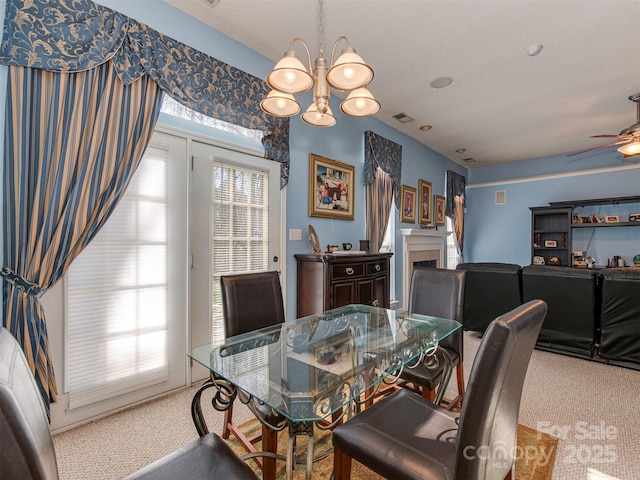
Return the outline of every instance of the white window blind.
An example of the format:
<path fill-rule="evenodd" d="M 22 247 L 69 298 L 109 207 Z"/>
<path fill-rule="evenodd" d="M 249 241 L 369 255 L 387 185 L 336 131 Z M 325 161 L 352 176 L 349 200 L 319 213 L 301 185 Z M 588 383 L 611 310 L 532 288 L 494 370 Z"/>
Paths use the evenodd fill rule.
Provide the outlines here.
<path fill-rule="evenodd" d="M 392 204 L 384 239 L 379 251 L 382 253 L 387 252 L 395 253 L 395 229 L 396 213 L 395 200 L 392 198 Z M 392 303 L 396 300 L 395 289 L 395 255 L 392 255 L 390 259 L 390 297 Z"/>
<path fill-rule="evenodd" d="M 220 277 L 229 274 L 266 271 L 269 265 L 269 190 L 268 173 L 262 171 L 216 162 L 212 162 L 211 221 L 211 262 L 213 303 L 211 336 L 214 343 L 222 343 L 225 337 L 220 286 Z"/>
<path fill-rule="evenodd" d="M 457 242 L 454 229 L 453 220 L 449 217 L 445 217 L 446 221 L 446 231 L 454 232 L 446 237 L 446 252 L 447 256 L 446 261 L 446 268 L 451 269 L 455 269 L 460 262 L 460 257 L 457 251 Z"/>
<path fill-rule="evenodd" d="M 168 273 L 168 151 L 149 147 L 119 204 L 100 232 L 72 264 L 66 276 L 67 368 L 66 384 L 69 392 L 69 408 L 75 408 L 112 397 L 135 389 L 165 381 L 168 375 L 167 333 Z"/>

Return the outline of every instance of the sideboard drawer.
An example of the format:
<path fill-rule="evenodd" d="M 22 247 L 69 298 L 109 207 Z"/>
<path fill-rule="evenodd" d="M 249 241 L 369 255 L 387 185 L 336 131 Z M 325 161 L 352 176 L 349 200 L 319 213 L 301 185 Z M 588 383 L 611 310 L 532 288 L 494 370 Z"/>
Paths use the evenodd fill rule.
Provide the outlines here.
<path fill-rule="evenodd" d="M 364 263 L 354 263 L 352 264 L 341 264 L 332 266 L 332 276 L 334 279 L 349 278 L 359 277 L 364 275 Z"/>
<path fill-rule="evenodd" d="M 366 264 L 366 275 L 373 275 L 385 273 L 387 271 L 387 267 L 389 263 L 388 261 L 380 261 L 376 262 L 371 262 Z"/>

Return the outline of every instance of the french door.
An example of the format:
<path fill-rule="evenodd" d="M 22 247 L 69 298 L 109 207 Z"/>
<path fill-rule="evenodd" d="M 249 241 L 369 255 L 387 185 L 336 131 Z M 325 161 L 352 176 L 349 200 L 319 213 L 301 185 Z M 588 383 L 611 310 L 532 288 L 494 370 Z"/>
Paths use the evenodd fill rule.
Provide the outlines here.
<path fill-rule="evenodd" d="M 236 152 L 199 142 L 192 141 L 192 159 L 190 213 L 191 316 L 191 347 L 213 342 L 222 343 L 225 335 L 224 331 L 220 287 L 220 276 L 228 274 L 281 270 L 280 250 L 281 230 L 281 198 L 279 175 L 280 164 L 251 155 Z M 195 380 L 206 377 L 208 373 L 204 368 L 194 365 L 191 376 Z"/>

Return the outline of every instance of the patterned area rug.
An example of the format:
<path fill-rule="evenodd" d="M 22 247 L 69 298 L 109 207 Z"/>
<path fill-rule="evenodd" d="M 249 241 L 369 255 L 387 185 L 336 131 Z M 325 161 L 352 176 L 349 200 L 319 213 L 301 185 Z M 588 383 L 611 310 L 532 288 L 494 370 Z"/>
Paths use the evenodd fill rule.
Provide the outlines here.
<path fill-rule="evenodd" d="M 555 437 L 519 424 L 517 446 L 518 444 L 515 472 L 515 480 L 550 480 L 558 441 Z M 331 448 L 331 433 L 316 428 L 314 436 L 314 448 L 316 457 L 327 451 Z M 333 461 L 332 454 L 313 464 L 313 478 L 326 479 L 330 477 L 332 471 Z M 357 462 L 353 460 L 351 479 L 356 480 L 382 479 L 383 478 Z M 260 432 L 260 425 L 257 420 L 252 420 L 240 426 L 243 432 L 250 437 Z M 278 433 L 278 452 L 284 455 L 287 443 L 287 430 Z M 305 464 L 297 464 L 294 471 L 294 479 L 305 479 Z M 240 456 L 246 452 L 232 435 L 228 442 Z M 278 460 L 277 465 L 278 472 L 276 476 L 278 480 L 285 478 L 285 463 Z M 306 442 L 305 437 L 298 437 L 298 451 L 304 454 Z M 249 464 L 261 478 L 261 471 L 256 467 L 254 462 L 249 460 Z M 300 458 L 299 462 L 304 462 L 304 458 Z M 261 444 L 257 444 L 258 451 Z"/>

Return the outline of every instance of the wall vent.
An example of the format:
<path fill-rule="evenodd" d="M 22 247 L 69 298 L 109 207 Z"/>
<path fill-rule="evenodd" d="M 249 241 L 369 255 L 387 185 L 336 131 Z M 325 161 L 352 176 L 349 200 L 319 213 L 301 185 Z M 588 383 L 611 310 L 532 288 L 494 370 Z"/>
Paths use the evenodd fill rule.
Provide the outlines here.
<path fill-rule="evenodd" d="M 403 113 L 398 113 L 400 114 L 393 115 L 393 118 L 397 120 L 401 123 L 406 123 L 410 122 L 414 120 L 413 118 Z"/>
<path fill-rule="evenodd" d="M 506 205 L 506 191 L 502 190 L 500 191 L 496 191 L 495 194 L 495 204 L 498 205 Z"/>

